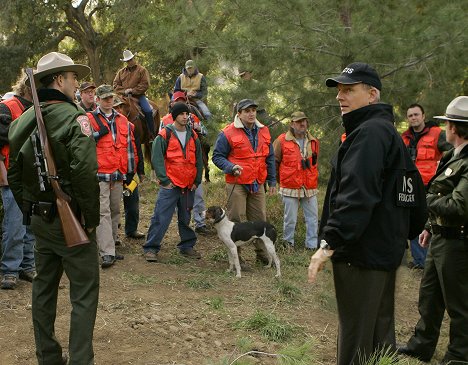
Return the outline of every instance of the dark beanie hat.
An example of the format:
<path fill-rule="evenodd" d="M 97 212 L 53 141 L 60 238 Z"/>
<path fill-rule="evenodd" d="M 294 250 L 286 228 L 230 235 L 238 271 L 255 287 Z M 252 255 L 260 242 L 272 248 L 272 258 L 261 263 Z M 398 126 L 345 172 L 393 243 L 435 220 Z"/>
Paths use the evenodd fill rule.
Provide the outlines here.
<path fill-rule="evenodd" d="M 186 112 L 188 113 L 190 112 L 188 107 L 185 103 L 179 102 L 176 103 L 175 102 L 171 110 L 171 114 L 174 121 L 180 113 Z"/>

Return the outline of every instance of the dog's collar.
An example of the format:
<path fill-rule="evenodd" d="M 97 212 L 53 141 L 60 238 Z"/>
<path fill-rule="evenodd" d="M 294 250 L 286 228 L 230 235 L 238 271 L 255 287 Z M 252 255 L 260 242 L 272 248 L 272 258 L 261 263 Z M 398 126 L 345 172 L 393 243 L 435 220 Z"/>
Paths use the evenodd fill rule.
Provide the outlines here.
<path fill-rule="evenodd" d="M 218 220 L 217 218 L 214 222 L 215 224 L 220 222 L 220 221 L 224 219 L 225 215 L 225 213 L 224 211 L 222 215 Z"/>

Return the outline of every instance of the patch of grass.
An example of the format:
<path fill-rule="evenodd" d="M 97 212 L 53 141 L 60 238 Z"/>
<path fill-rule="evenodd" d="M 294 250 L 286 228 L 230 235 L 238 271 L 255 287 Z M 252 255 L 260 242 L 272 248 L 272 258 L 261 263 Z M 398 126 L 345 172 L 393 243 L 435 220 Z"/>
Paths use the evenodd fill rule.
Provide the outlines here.
<path fill-rule="evenodd" d="M 282 297 L 289 302 L 295 302 L 301 297 L 302 293 L 300 289 L 298 287 L 291 283 L 281 280 L 274 283 L 277 291 L 280 295 Z"/>
<path fill-rule="evenodd" d="M 296 330 L 292 325 L 281 320 L 272 314 L 271 314 L 258 311 L 248 319 L 236 323 L 234 327 L 255 331 L 260 333 L 264 337 L 270 341 L 279 342 L 284 342 L 292 338 Z"/>
<path fill-rule="evenodd" d="M 221 262 L 228 261 L 228 256 L 226 250 L 222 249 L 218 249 L 220 250 L 216 250 L 209 255 L 208 260 L 215 262 Z"/>
<path fill-rule="evenodd" d="M 219 297 L 212 297 L 214 298 L 209 298 L 206 302 L 210 307 L 216 310 L 220 310 L 224 308 L 224 302 L 223 298 Z"/>
<path fill-rule="evenodd" d="M 386 348 L 374 352 L 369 358 L 365 359 L 359 355 L 359 363 L 366 365 L 417 365 L 422 363 L 417 360 L 413 359 L 408 359 L 404 358 L 404 359 L 399 358 L 398 354 L 388 348 Z"/>
<path fill-rule="evenodd" d="M 177 252 L 173 252 L 169 257 L 165 263 L 177 265 L 181 265 L 186 263 L 190 260 L 186 258 L 181 255 Z"/>
<path fill-rule="evenodd" d="M 142 285 L 146 285 L 153 284 L 158 280 L 153 276 L 147 276 L 139 274 L 135 274 L 127 272 L 123 272 L 122 274 L 122 278 L 132 283 L 133 284 Z"/>
<path fill-rule="evenodd" d="M 186 286 L 193 289 L 210 289 L 214 286 L 213 285 L 210 281 L 205 278 L 195 278 L 191 279 L 186 282 Z"/>
<path fill-rule="evenodd" d="M 288 345 L 278 351 L 280 355 L 279 362 L 280 365 L 305 365 L 316 364 L 318 363 L 316 355 L 313 350 L 315 347 L 314 341 L 309 341 L 299 345 L 295 344 Z"/>

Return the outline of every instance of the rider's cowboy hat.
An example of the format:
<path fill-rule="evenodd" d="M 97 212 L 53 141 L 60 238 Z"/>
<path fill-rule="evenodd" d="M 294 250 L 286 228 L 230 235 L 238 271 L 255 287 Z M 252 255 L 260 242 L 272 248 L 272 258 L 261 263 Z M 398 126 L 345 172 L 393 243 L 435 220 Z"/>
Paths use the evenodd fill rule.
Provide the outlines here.
<path fill-rule="evenodd" d="M 448 121 L 459 122 L 463 122 L 468 123 L 468 96 L 459 96 L 451 101 L 449 105 L 447 106 L 445 116 L 435 116 L 434 119 L 440 119 Z"/>
<path fill-rule="evenodd" d="M 133 54 L 130 50 L 124 50 L 123 53 L 123 58 L 119 60 L 126 62 L 134 58 L 137 53 Z"/>
<path fill-rule="evenodd" d="M 38 62 L 36 71 L 34 73 L 34 80 L 36 84 L 36 88 L 40 84 L 40 80 L 49 75 L 63 71 L 64 72 L 73 72 L 77 74 L 77 79 L 81 79 L 85 77 L 90 73 L 90 69 L 88 66 L 80 64 L 75 64 L 73 60 L 68 56 L 64 54 L 56 52 L 51 52 L 42 57 Z M 29 79 L 27 83 L 29 86 Z"/>

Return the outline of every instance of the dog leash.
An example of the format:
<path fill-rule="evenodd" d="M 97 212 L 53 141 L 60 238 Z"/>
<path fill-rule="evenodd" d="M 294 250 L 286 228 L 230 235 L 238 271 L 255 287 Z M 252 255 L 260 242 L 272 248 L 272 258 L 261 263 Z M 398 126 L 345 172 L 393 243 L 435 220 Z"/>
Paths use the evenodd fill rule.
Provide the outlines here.
<path fill-rule="evenodd" d="M 233 186 L 229 195 L 226 202 L 225 206 L 227 209 L 227 206 L 230 200 L 234 190 L 237 183 L 237 181 L 238 177 L 236 175 L 235 180 Z"/>

